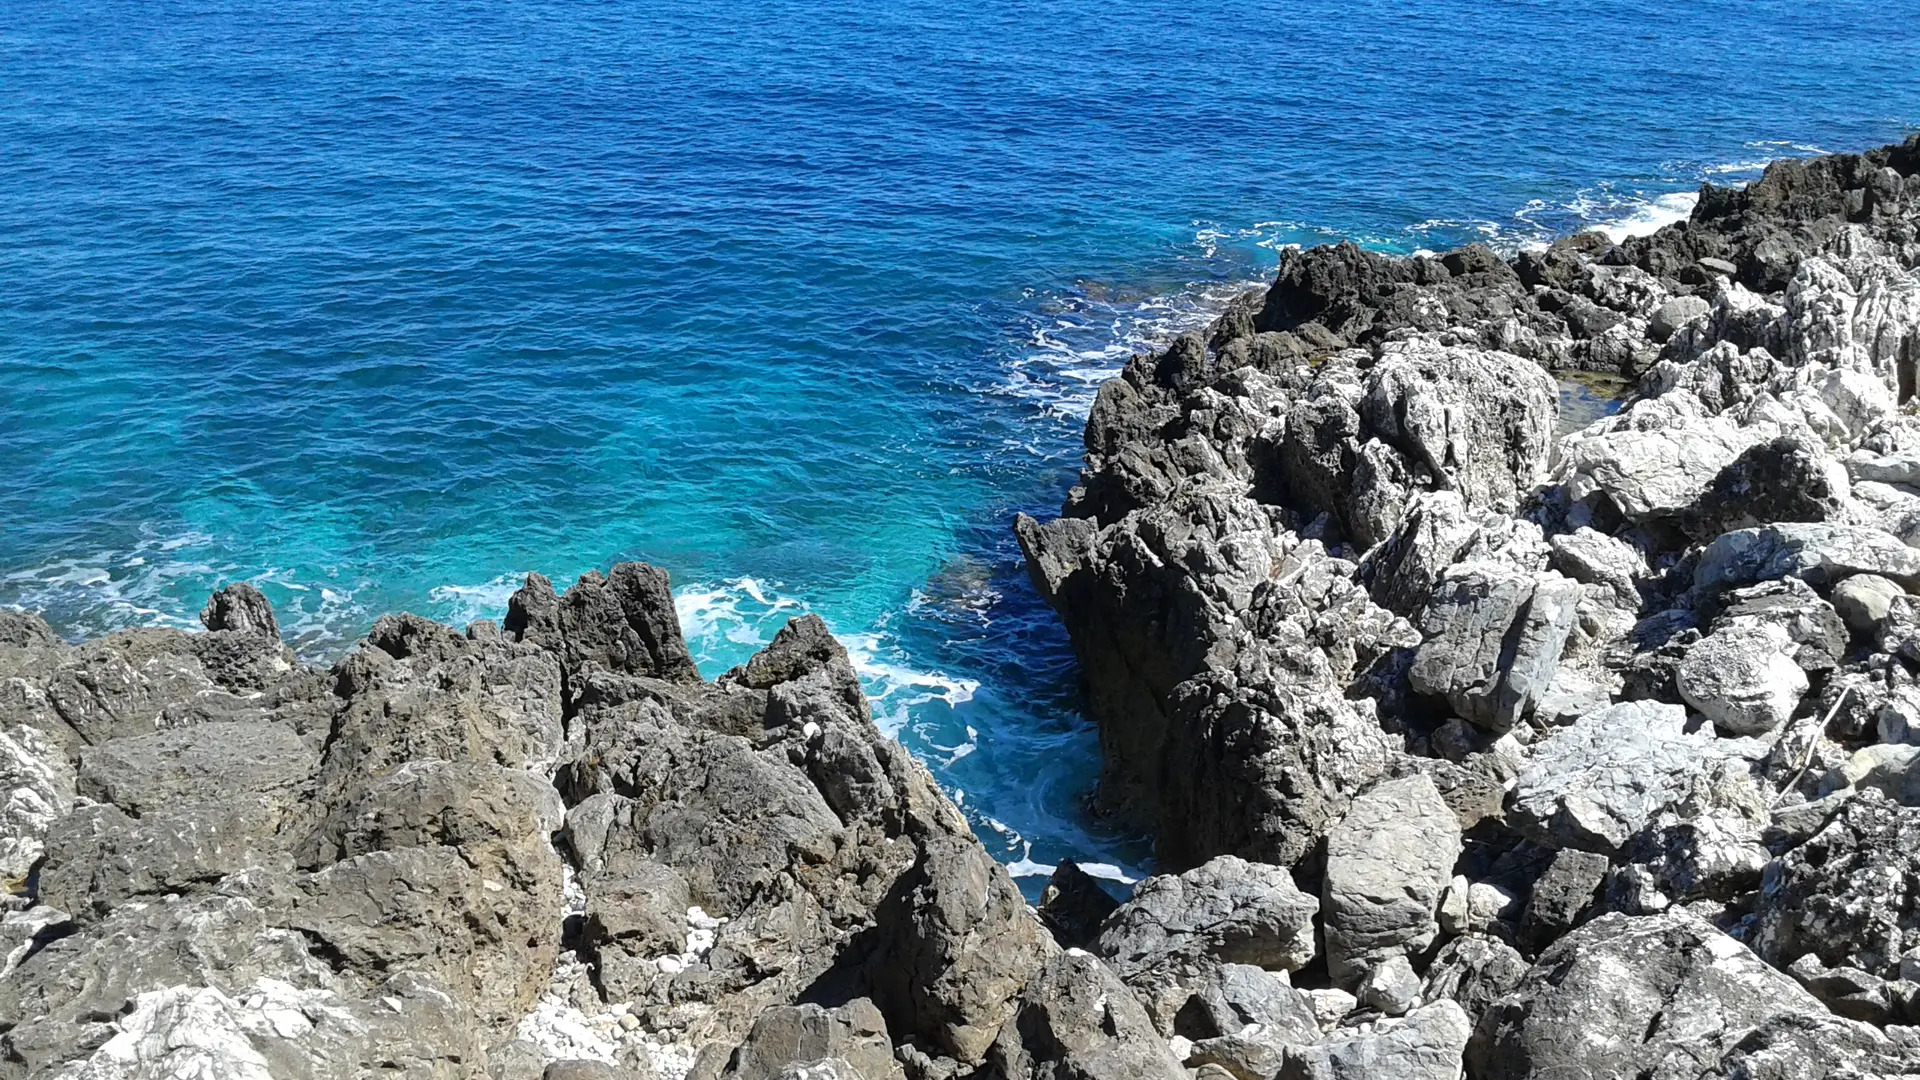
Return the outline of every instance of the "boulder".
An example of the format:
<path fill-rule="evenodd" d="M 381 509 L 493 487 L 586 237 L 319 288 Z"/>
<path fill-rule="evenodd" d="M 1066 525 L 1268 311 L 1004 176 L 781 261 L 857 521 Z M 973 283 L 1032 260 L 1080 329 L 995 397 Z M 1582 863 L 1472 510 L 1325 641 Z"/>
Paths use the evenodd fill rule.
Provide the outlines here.
<path fill-rule="evenodd" d="M 1866 789 L 1845 802 L 1825 827 L 1802 845 L 1776 859 L 1767 867 L 1757 902 L 1754 948 L 1762 957 L 1783 967 L 1811 954 L 1826 967 L 1850 967 L 1884 978 L 1898 978 L 1902 954 L 1920 943 L 1920 896 L 1908 883 L 1920 879 L 1920 808 L 1896 805 L 1879 792 Z"/>
<path fill-rule="evenodd" d="M 1056 941 L 1063 947 L 1088 947 L 1097 938 L 1102 924 L 1121 905 L 1071 859 L 1062 859 L 1042 892 L 1037 911 L 1042 921 L 1053 934 Z"/>
<path fill-rule="evenodd" d="M 1185 1080 L 1186 1071 L 1133 995 L 1098 958 L 1079 950 L 1068 950 L 1050 958 L 1020 994 L 1017 1008 L 993 1045 L 989 1059 L 1004 1077 L 1049 1076 L 1081 1080 Z"/>
<path fill-rule="evenodd" d="M 1536 952 L 1571 930 L 1587 915 L 1610 865 L 1606 856 L 1573 849 L 1556 852 L 1545 873 L 1535 881 L 1520 924 L 1521 938 L 1526 947 Z"/>
<path fill-rule="evenodd" d="M 1737 735 L 1761 735 L 1773 731 L 1791 718 L 1810 685 L 1806 674 L 1793 658 L 1796 646 L 1785 630 L 1775 625 L 1748 623 L 1717 630 L 1690 647 L 1676 672 L 1677 687 L 1686 702 L 1724 731 Z"/>
<path fill-rule="evenodd" d="M 1395 1020 L 1383 1021 L 1362 1032 L 1336 1032 L 1320 1043 L 1290 1049 L 1276 1080 L 1365 1080 L 1388 1076 L 1410 1080 L 1455 1080 L 1460 1074 L 1461 1056 L 1473 1029 L 1463 1009 L 1449 999 L 1422 1006 Z"/>
<path fill-rule="evenodd" d="M 1408 672 L 1409 683 L 1416 692 L 1444 698 L 1461 716 L 1494 732 L 1508 731 L 1549 690 L 1582 595 L 1579 584 L 1556 574 L 1535 576 L 1496 566 L 1469 563 L 1455 566 L 1445 573 L 1419 623 L 1425 637 Z"/>
<path fill-rule="evenodd" d="M 1521 831 L 1545 844 L 1611 855 L 1653 820 L 1654 816 L 1687 794 L 1694 780 L 1712 759 L 1728 752 L 1718 747 L 1711 731 L 1688 732 L 1685 708 L 1653 701 L 1634 701 L 1597 710 L 1539 744 L 1516 781 L 1509 798 L 1508 821 Z"/>
<path fill-rule="evenodd" d="M 721 1080 L 776 1080 L 790 1067 L 834 1058 L 845 1065 L 858 1080 L 904 1080 L 904 1072 L 895 1057 L 883 1017 L 870 1000 L 858 999 L 831 1009 L 814 1003 L 772 1007 L 762 1012 L 720 1073 Z"/>
<path fill-rule="evenodd" d="M 1867 526 L 1789 523 L 1732 531 L 1710 542 L 1701 552 L 1693 573 L 1694 588 L 1704 593 L 1791 576 L 1803 579 L 1817 588 L 1828 587 L 1857 574 L 1874 574 L 1905 585 L 1920 584 L 1920 553 L 1889 534 Z"/>
<path fill-rule="evenodd" d="M 1435 913 L 1463 847 L 1458 822 L 1426 775 L 1417 775 L 1380 784 L 1356 799 L 1343 821 L 1329 834 L 1322 903 L 1328 967 L 1336 985 L 1357 987 L 1375 965 L 1397 956 L 1425 951 L 1439 933 Z"/>
<path fill-rule="evenodd" d="M 1564 1075 L 1642 1076 L 1677 1051 L 1712 1060 L 1746 1035 L 1753 1027 L 1785 1014 L 1824 1016 L 1824 1007 L 1793 981 L 1696 916 L 1681 910 L 1654 916 L 1603 915 L 1568 934 L 1546 950 L 1516 988 L 1485 1012 L 1466 1054 L 1471 1075 L 1498 1080 Z"/>
<path fill-rule="evenodd" d="M 1491 1005 L 1518 985 L 1531 966 L 1515 948 L 1495 938 L 1476 933 L 1454 938 L 1443 945 L 1429 965 L 1421 989 L 1421 1003 L 1450 1000 L 1460 1005 L 1475 1025 Z"/>
<path fill-rule="evenodd" d="M 1876 574 L 1859 574 L 1840 581 L 1832 590 L 1832 604 L 1849 630 L 1856 635 L 1871 639 L 1885 625 L 1892 603 L 1905 592 L 1896 582 Z"/>
<path fill-rule="evenodd" d="M 1108 917 L 1094 947 L 1120 978 L 1138 994 L 1159 1029 L 1172 1032 L 1174 1018 L 1198 986 L 1221 964 L 1242 964 L 1290 972 L 1305 966 L 1315 954 L 1313 918 L 1321 907 L 1314 898 L 1299 891 L 1287 869 L 1223 855 L 1183 874 L 1151 877 L 1136 887 L 1134 897 Z"/>
<path fill-rule="evenodd" d="M 258 589 L 249 583 L 241 582 L 228 585 L 212 595 L 200 614 L 201 623 L 211 632 L 228 631 L 265 637 L 277 642 L 281 639 L 278 623 L 270 603 Z"/>

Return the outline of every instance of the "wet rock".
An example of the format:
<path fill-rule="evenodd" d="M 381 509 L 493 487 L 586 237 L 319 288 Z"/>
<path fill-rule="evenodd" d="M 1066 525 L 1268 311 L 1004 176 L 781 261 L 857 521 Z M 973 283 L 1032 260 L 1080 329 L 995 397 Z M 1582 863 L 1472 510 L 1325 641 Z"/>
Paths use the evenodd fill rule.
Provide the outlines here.
<path fill-rule="evenodd" d="M 1373 966 L 1395 956 L 1421 952 L 1434 941 L 1439 929 L 1434 913 L 1462 849 L 1458 822 L 1428 778 L 1419 775 L 1380 784 L 1355 800 L 1345 819 L 1329 835 L 1322 909 L 1329 970 L 1335 982 L 1344 987 L 1357 986 Z"/>
<path fill-rule="evenodd" d="M 1578 928 L 1547 949 L 1515 989 L 1485 1013 L 1466 1052 L 1469 1072 L 1492 1080 L 1555 1075 L 1642 1075 L 1677 1051 L 1711 1059 L 1737 1043 L 1754 1026 L 1786 1014 L 1823 1015 L 1826 1010 L 1791 979 L 1763 963 L 1738 942 L 1684 911 L 1636 918 L 1608 913 Z"/>

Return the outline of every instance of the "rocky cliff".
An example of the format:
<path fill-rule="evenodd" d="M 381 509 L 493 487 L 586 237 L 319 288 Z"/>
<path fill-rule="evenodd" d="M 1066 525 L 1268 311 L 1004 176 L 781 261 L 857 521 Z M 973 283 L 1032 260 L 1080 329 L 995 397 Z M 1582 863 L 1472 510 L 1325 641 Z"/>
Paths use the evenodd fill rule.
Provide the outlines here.
<path fill-rule="evenodd" d="M 1690 220 L 1620 244 L 1586 233 L 1508 260 L 1483 247 L 1403 259 L 1344 245 L 1286 252 L 1273 285 L 1237 300 L 1210 328 L 1133 362 L 1101 389 L 1086 426 L 1086 465 L 1058 520 L 1015 522 L 1035 582 L 1070 631 L 1105 754 L 1098 805 L 1153 832 L 1165 871 L 1095 930 L 1094 950 L 1128 983 L 1192 1070 L 1236 1077 L 1784 1077 L 1920 1075 L 1920 558 L 1920 137 L 1864 154 L 1777 163 L 1746 189 L 1704 189 Z M 1242 958 L 1228 944 L 1176 959 L 1134 942 L 1169 930 L 1157 898 L 1228 875 L 1303 889 L 1288 948 Z M 1624 375 L 1634 387 L 1617 413 L 1570 432 L 1558 419 L 1556 373 Z"/>

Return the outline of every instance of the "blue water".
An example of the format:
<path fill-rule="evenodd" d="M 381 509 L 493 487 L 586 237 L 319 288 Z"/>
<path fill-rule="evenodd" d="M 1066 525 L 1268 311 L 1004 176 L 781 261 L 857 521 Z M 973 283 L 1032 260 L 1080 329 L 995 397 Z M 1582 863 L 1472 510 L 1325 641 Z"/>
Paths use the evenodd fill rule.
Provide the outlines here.
<path fill-rule="evenodd" d="M 1144 847 L 1080 812 L 1096 756 L 1063 637 L 1033 596 L 1006 530 L 1015 509 L 1051 511 L 1070 481 L 1091 388 L 1139 345 L 1196 323 L 1287 244 L 1347 237 L 1398 251 L 1484 238 L 1511 247 L 1589 223 L 1660 220 L 1704 177 L 1747 179 L 1768 158 L 1892 142 L 1920 122 L 1920 3 L 1508 3 L 1144 2 L 933 3 L 225 2 L 0 0 L 0 604 L 42 609 L 71 637 L 131 624 L 189 624 L 209 588 L 234 577 L 261 583 L 305 656 L 335 656 L 382 611 L 405 608 L 456 621 L 498 614 L 520 574 L 537 568 L 560 580 L 625 557 L 669 567 L 704 671 L 724 671 L 798 610 L 818 611 L 854 645 L 883 723 L 923 755 L 1007 859 L 1049 863 L 1067 853 L 1138 870 Z"/>

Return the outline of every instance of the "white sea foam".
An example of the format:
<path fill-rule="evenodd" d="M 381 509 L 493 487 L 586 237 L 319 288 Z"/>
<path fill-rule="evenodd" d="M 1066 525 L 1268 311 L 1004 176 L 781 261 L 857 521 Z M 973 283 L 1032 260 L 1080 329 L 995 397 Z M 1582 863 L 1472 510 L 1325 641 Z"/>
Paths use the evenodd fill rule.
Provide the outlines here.
<path fill-rule="evenodd" d="M 1668 225 L 1686 220 L 1698 202 L 1697 192 L 1674 192 L 1659 196 L 1633 207 L 1627 214 L 1609 221 L 1599 222 L 1596 227 L 1617 244 L 1631 237 L 1649 235 Z"/>
<path fill-rule="evenodd" d="M 454 626 L 461 627 L 480 619 L 499 619 L 505 614 L 510 597 L 523 586 L 526 576 L 523 571 L 499 575 L 478 585 L 440 585 L 429 590 L 429 598 L 438 606 L 434 616 Z"/>

